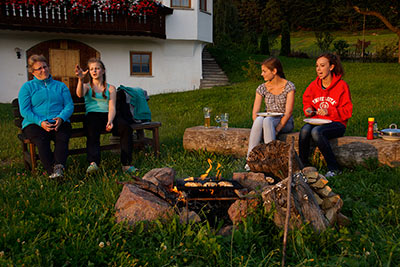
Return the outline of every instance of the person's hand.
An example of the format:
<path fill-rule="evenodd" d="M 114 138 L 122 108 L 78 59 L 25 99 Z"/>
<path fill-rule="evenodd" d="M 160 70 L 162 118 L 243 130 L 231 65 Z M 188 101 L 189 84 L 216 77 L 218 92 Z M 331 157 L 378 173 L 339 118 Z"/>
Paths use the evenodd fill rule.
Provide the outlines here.
<path fill-rule="evenodd" d="M 111 131 L 113 127 L 113 123 L 112 122 L 108 122 L 106 126 L 106 131 L 110 132 Z"/>
<path fill-rule="evenodd" d="M 54 123 L 50 123 L 49 121 L 42 121 L 41 126 L 45 131 L 50 132 L 52 130 L 54 130 Z"/>
<path fill-rule="evenodd" d="M 56 131 L 58 131 L 58 129 L 61 125 L 63 123 L 63 119 L 62 119 L 58 117 L 52 119 L 56 121 L 55 122 L 53 125 L 53 129 Z"/>
<path fill-rule="evenodd" d="M 324 108 L 325 109 L 319 109 L 317 110 L 317 114 L 323 116 L 327 116 L 328 114 L 328 110 Z"/>
<path fill-rule="evenodd" d="M 310 116 L 316 113 L 311 107 L 309 109 L 308 107 L 305 111 L 306 115 L 309 116 Z"/>
<path fill-rule="evenodd" d="M 87 74 L 89 70 L 83 71 L 79 65 L 76 65 L 75 72 L 76 76 L 81 80 L 84 79 Z"/>

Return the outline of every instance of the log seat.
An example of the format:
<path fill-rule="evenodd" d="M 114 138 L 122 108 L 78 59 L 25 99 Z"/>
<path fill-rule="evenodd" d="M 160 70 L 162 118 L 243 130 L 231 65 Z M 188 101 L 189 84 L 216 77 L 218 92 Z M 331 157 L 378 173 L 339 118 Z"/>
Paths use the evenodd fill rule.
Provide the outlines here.
<path fill-rule="evenodd" d="M 368 159 L 372 159 L 376 158 L 381 163 L 393 167 L 400 166 L 400 142 L 392 141 L 388 141 L 381 139 L 367 140 L 366 137 L 354 136 L 346 136 L 333 139 L 330 142 L 339 164 L 346 167 L 353 167 L 356 165 L 362 164 Z M 185 150 L 205 150 L 211 152 L 239 157 L 245 157 L 247 153 L 250 129 L 246 128 L 229 128 L 225 130 L 221 128 L 214 127 L 206 128 L 203 126 L 195 126 L 185 130 L 183 138 L 183 146 Z M 298 144 L 299 132 L 293 132 L 295 133 L 283 134 L 278 135 L 278 139 L 285 142 L 289 142 L 293 136 L 295 139 L 295 148 L 298 153 Z"/>

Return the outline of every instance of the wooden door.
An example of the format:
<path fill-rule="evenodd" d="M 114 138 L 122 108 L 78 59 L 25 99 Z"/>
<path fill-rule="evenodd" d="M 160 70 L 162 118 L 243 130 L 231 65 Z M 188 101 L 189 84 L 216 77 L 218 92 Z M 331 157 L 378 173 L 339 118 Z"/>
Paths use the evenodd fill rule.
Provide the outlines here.
<path fill-rule="evenodd" d="M 54 79 L 64 82 L 72 91 L 74 83 L 73 80 L 76 77 L 75 72 L 75 67 L 80 61 L 80 55 L 79 50 L 54 49 L 53 49 L 49 49 L 49 63 L 51 68 L 51 72 Z M 70 79 L 72 80 L 72 84 L 70 84 Z"/>
<path fill-rule="evenodd" d="M 77 83 L 77 79 L 75 75 L 75 67 L 77 63 L 84 69 L 86 69 L 88 60 L 93 57 L 100 58 L 100 53 L 91 47 L 83 43 L 72 40 L 63 40 L 60 39 L 56 40 L 51 40 L 40 43 L 27 50 L 27 60 L 31 55 L 36 54 L 42 55 L 46 57 L 50 66 L 50 72 L 54 79 L 64 82 L 70 90 L 72 96 L 76 95 L 75 91 Z M 33 78 L 32 74 L 28 72 L 28 78 L 29 80 Z"/>

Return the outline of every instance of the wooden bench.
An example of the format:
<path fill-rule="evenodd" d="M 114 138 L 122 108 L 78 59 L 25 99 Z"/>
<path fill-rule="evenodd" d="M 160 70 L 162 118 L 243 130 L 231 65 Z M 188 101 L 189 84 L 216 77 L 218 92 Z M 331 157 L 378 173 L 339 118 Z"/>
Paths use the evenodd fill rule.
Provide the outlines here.
<path fill-rule="evenodd" d="M 338 161 L 342 166 L 353 167 L 354 165 L 363 164 L 366 159 L 371 159 L 376 158 L 381 163 L 393 167 L 400 166 L 400 141 L 386 141 L 382 139 L 367 140 L 366 137 L 352 136 L 343 136 L 345 137 L 335 138 L 330 140 L 333 151 Z M 221 154 L 232 155 L 238 157 L 245 157 L 247 153 L 250 131 L 248 128 L 229 128 L 226 130 L 214 127 L 206 128 L 203 126 L 195 126 L 185 130 L 183 138 L 183 147 L 187 150 L 204 150 Z M 295 133 L 279 134 L 278 139 L 285 142 L 290 142 L 293 136 L 295 139 L 295 148 L 298 153 L 298 144 L 299 132 L 293 132 Z"/>
<path fill-rule="evenodd" d="M 136 136 L 133 140 L 133 147 L 139 149 L 143 149 L 146 145 L 150 145 L 152 147 L 155 157 L 159 155 L 160 146 L 159 141 L 159 128 L 162 124 L 159 122 L 147 122 L 143 123 L 130 125 Z M 14 99 L 12 103 L 14 119 L 14 124 L 21 130 L 18 136 L 19 140 L 22 142 L 23 158 L 25 168 L 35 171 L 37 165 L 38 155 L 36 152 L 36 147 L 22 132 L 22 122 L 23 118 L 20 113 L 18 99 Z M 72 126 L 71 138 L 80 138 L 85 137 L 85 131 L 83 127 L 83 122 L 85 118 L 85 108 L 84 99 L 82 98 L 73 97 L 74 105 L 74 111 L 70 119 Z M 108 150 L 119 150 L 120 146 L 119 141 L 108 144 L 101 145 L 101 151 Z M 82 154 L 86 153 L 86 147 L 75 148 L 69 149 L 69 155 Z M 145 131 L 151 131 L 151 137 L 146 137 Z M 111 137 L 111 133 L 104 130 L 101 134 L 109 134 Z"/>

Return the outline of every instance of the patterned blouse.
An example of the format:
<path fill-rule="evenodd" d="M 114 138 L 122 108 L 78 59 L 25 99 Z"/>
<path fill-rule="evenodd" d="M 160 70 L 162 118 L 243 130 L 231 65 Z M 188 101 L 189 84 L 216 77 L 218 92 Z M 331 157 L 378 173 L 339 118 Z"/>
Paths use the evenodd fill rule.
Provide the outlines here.
<path fill-rule="evenodd" d="M 265 107 L 266 112 L 270 112 L 285 113 L 286 102 L 287 94 L 292 91 L 295 91 L 295 87 L 293 83 L 289 81 L 287 81 L 287 82 L 284 89 L 281 94 L 277 95 L 271 94 L 267 89 L 264 83 L 260 85 L 259 86 L 256 90 L 257 93 L 264 97 L 265 101 L 266 109 Z"/>

